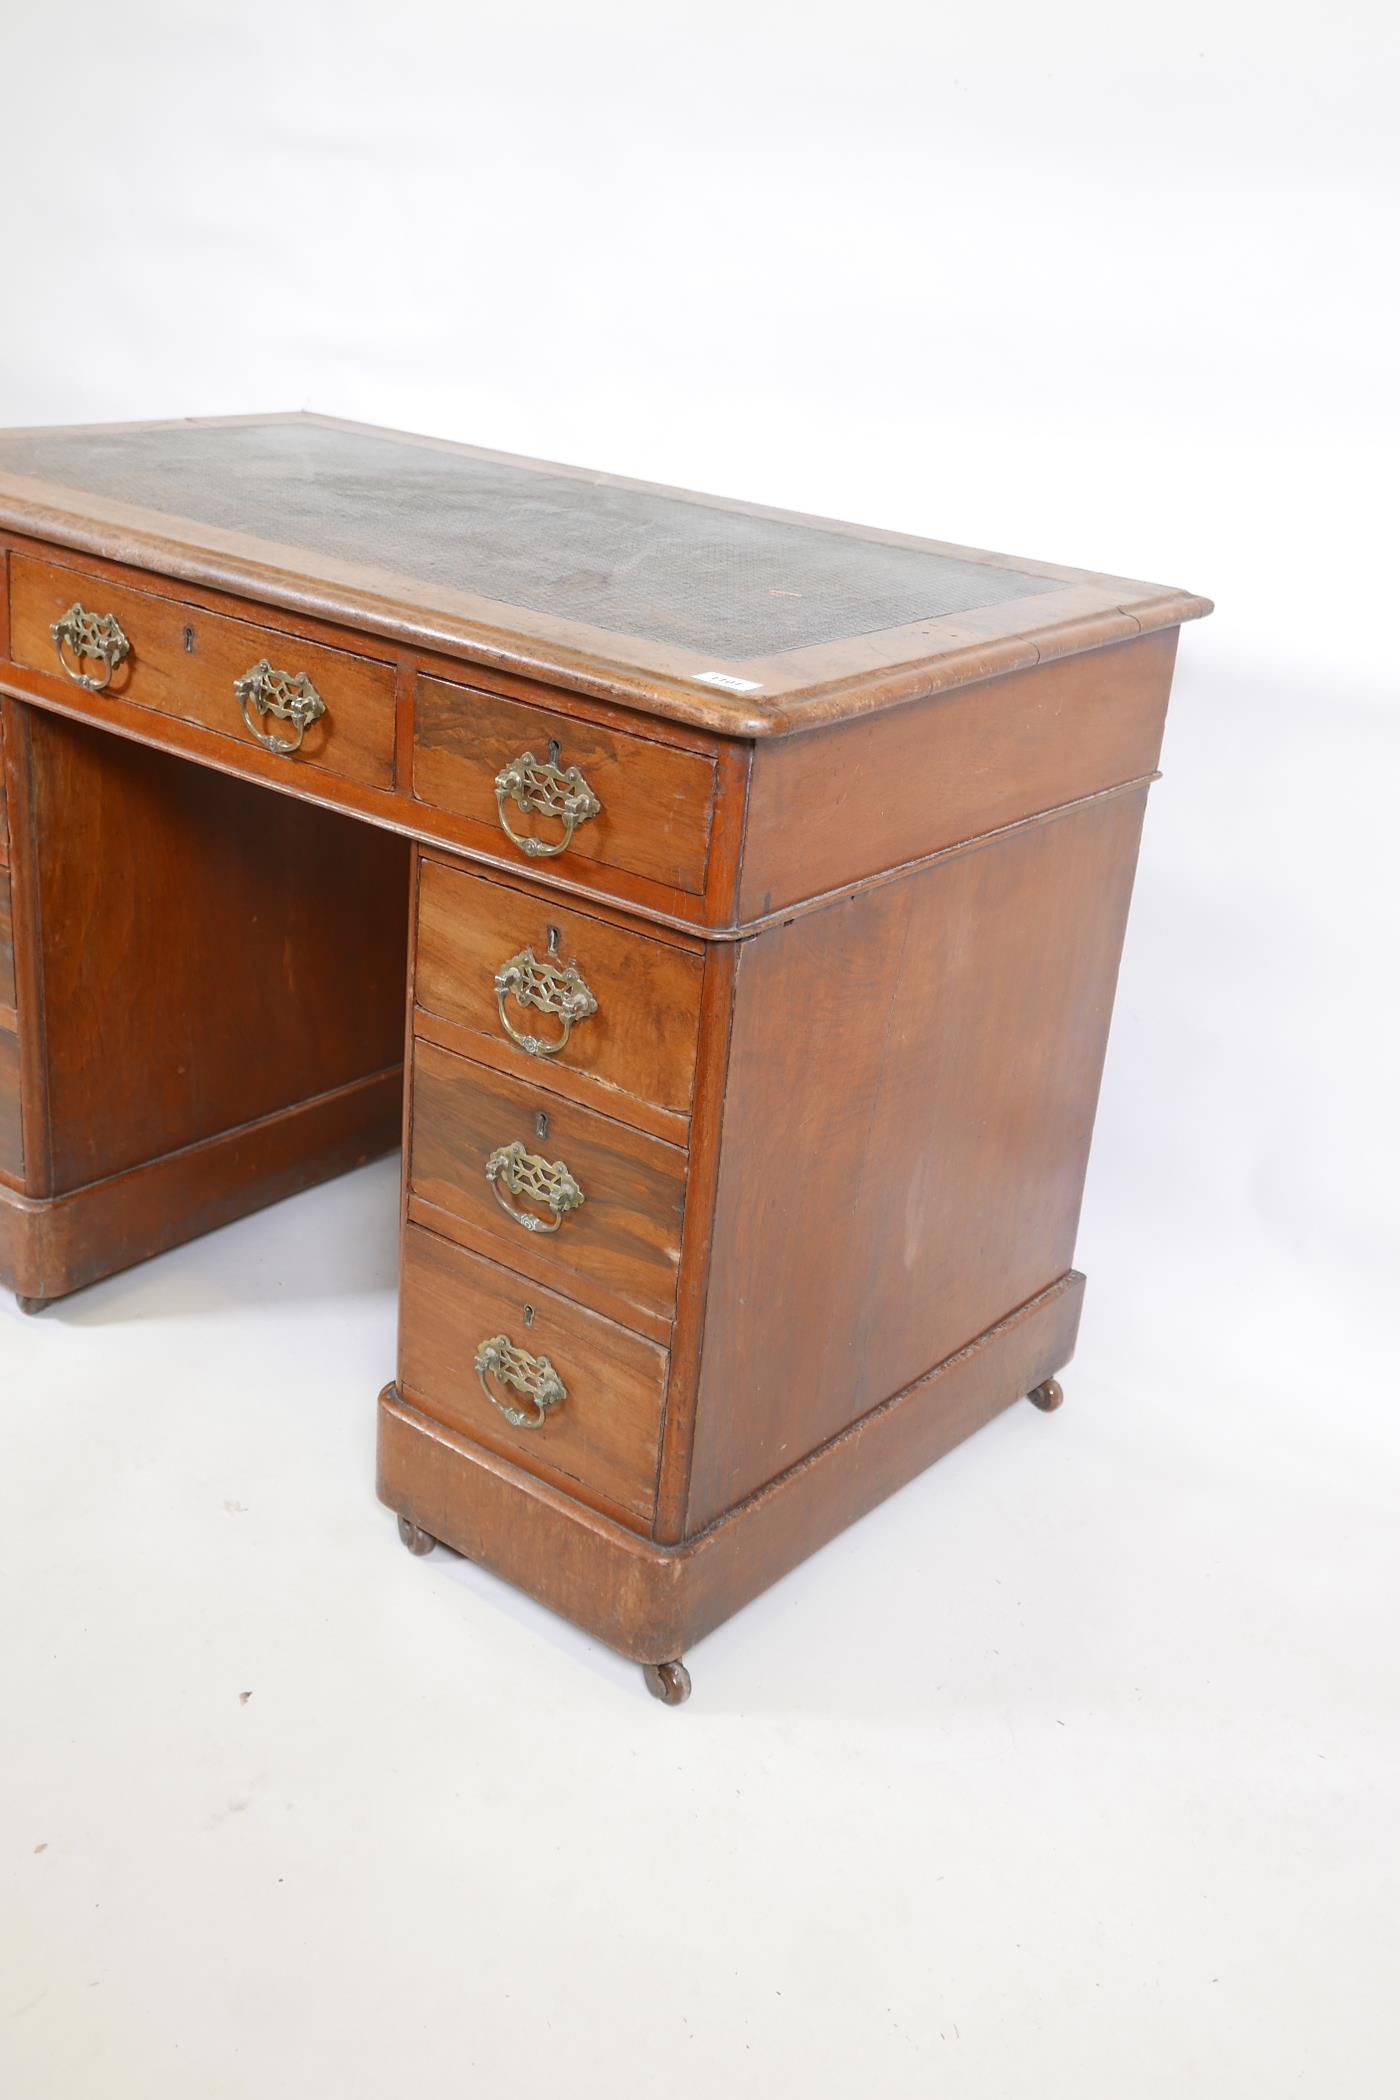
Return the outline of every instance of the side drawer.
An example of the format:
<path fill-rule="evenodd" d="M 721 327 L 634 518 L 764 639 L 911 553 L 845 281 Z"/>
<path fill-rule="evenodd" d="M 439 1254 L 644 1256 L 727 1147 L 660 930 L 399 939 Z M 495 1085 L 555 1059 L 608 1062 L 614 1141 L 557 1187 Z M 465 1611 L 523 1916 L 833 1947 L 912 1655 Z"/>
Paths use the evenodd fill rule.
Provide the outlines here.
<path fill-rule="evenodd" d="M 682 1118 L 689 1115 L 697 1053 L 702 962 L 697 953 L 559 906 L 551 897 L 532 894 L 425 859 L 420 864 L 415 1003 L 477 1037 L 489 1061 L 542 1087 L 567 1092 L 582 1078 L 604 1112 L 629 1117 L 628 1096 Z"/>
<path fill-rule="evenodd" d="M 186 604 L 112 584 L 88 572 L 15 556 L 11 564 L 11 651 L 15 663 L 76 683 L 75 670 L 102 682 L 109 667 L 99 658 L 79 658 L 66 646 L 61 660 L 52 629 L 76 609 L 116 623 L 129 648 L 100 689 L 119 699 L 199 726 L 258 750 L 248 720 L 284 747 L 296 743 L 297 722 L 259 711 L 256 697 L 243 702 L 234 688 L 265 662 L 274 673 L 307 680 L 325 712 L 305 726 L 299 747 L 286 753 L 288 762 L 374 786 L 391 787 L 394 776 L 394 674 L 390 667 Z M 280 706 L 294 705 L 305 689 L 268 684 L 264 695 Z"/>
<path fill-rule="evenodd" d="M 501 1260 L 547 1280 L 627 1322 L 641 1314 L 663 1339 L 674 1309 L 686 1181 L 685 1152 L 541 1090 L 421 1041 L 414 1048 L 410 1192 L 455 1218 Z"/>
<path fill-rule="evenodd" d="M 8 1018 L 0 1015 L 0 1173 L 19 1182 L 23 1177 L 23 1153 L 20 1116 L 19 1047 L 17 1038 L 8 1025 Z"/>
<path fill-rule="evenodd" d="M 410 1224 L 404 1234 L 401 1291 L 399 1382 L 405 1397 L 427 1413 L 536 1475 L 546 1477 L 642 1529 L 654 1514 L 667 1357 L 664 1350 L 551 1292 Z M 521 1352 L 522 1378 L 538 1373 L 539 1359 L 564 1387 L 563 1398 L 548 1408 L 538 1428 L 512 1426 L 501 1406 L 532 1416 L 536 1408 L 527 1391 L 509 1385 L 482 1357 L 500 1343 Z"/>
<path fill-rule="evenodd" d="M 418 799 L 485 825 L 498 848 L 503 836 L 523 866 L 556 857 L 561 870 L 589 861 L 699 894 L 704 890 L 714 789 L 714 764 L 709 758 L 448 682 L 424 678 L 418 682 L 415 711 L 414 792 Z"/>
<path fill-rule="evenodd" d="M 4 867 L 0 865 L 0 1009 L 14 1009 L 16 1005 L 16 989 L 10 879 Z"/>

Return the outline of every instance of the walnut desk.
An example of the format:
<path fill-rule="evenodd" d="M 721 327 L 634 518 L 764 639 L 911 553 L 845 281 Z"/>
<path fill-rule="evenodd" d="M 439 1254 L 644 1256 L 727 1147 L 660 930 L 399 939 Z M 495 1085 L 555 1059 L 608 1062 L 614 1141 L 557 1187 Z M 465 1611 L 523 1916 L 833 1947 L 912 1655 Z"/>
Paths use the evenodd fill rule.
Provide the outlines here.
<path fill-rule="evenodd" d="M 1080 1313 L 1072 1249 L 1144 803 L 1157 761 L 1179 625 L 1211 608 L 1191 595 L 303 416 L 0 434 L 0 1278 L 32 1308 L 403 1142 L 398 1374 L 380 1402 L 379 1491 L 414 1553 L 439 1539 L 492 1567 L 641 1664 L 659 1698 L 685 1698 L 684 1648 L 1020 1394 L 1053 1407 Z"/>

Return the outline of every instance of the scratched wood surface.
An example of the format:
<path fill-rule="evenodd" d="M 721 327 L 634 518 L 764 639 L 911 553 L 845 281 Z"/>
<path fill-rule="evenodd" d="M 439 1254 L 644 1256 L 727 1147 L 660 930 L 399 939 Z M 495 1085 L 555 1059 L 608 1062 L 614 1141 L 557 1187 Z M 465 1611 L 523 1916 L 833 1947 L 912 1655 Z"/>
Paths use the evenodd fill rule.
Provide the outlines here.
<path fill-rule="evenodd" d="M 413 1194 L 448 1215 L 472 1246 L 595 1307 L 664 1341 L 674 1305 L 686 1179 L 686 1156 L 681 1150 L 547 1092 L 524 1078 L 509 1077 L 420 1040 L 414 1048 L 412 1134 L 408 1184 Z M 552 1232 L 528 1231 L 507 1214 L 486 1176 L 486 1164 L 498 1147 L 519 1142 L 529 1154 L 562 1163 L 584 1194 L 581 1207 L 564 1215 Z M 522 1200 L 515 1208 L 548 1224 L 550 1213 Z"/>
<path fill-rule="evenodd" d="M 664 1350 L 544 1287 L 410 1224 L 404 1235 L 399 1364 L 400 1385 L 430 1414 L 530 1472 L 568 1484 L 573 1492 L 629 1522 L 645 1525 L 654 1507 L 666 1362 Z M 488 1397 L 474 1364 L 480 1344 L 500 1334 L 529 1354 L 546 1357 L 567 1386 L 567 1399 L 536 1430 L 514 1429 Z M 520 1408 L 521 1396 L 489 1380 L 501 1400 Z"/>
<path fill-rule="evenodd" d="M 597 861 L 698 895 L 704 891 L 715 769 L 709 760 L 638 736 L 630 736 L 437 679 L 418 682 L 415 699 L 414 791 L 419 799 L 476 821 L 494 844 L 502 835 L 494 781 L 501 770 L 526 751 L 542 763 L 556 743 L 560 769 L 576 765 L 602 808 L 577 827 L 563 853 L 551 856 L 569 868 Z M 505 815 L 513 833 L 555 847 L 564 835 L 560 822 L 524 812 L 507 800 Z M 529 868 L 532 859 L 521 849 L 519 865 Z"/>
<path fill-rule="evenodd" d="M 692 1533 L 1069 1270 L 1146 789 L 1137 789 L 1012 835 L 755 939 L 741 951 L 686 1529 Z"/>
<path fill-rule="evenodd" d="M 416 996 L 418 1007 L 463 1027 L 483 1048 L 496 1051 L 510 1068 L 548 1091 L 573 1075 L 589 1082 L 594 1103 L 604 1112 L 631 1121 L 633 1097 L 683 1117 L 689 1108 L 694 1078 L 702 964 L 697 954 L 530 894 L 425 859 L 420 874 Z M 550 929 L 554 929 L 559 964 L 576 963 L 598 1010 L 574 1024 L 562 1049 L 550 1056 L 529 1056 L 505 1032 L 494 984 L 496 971 L 528 948 L 540 962 L 548 959 Z M 518 1032 L 552 1042 L 564 1037 L 560 1017 L 523 1007 L 508 993 L 505 1012 Z"/>
<path fill-rule="evenodd" d="M 52 626 L 77 602 L 116 616 L 131 645 L 131 655 L 118 667 L 108 689 L 113 698 L 189 721 L 245 746 L 250 740 L 234 684 L 266 658 L 274 669 L 307 675 L 325 704 L 326 714 L 307 729 L 296 759 L 298 768 L 331 773 L 372 786 L 389 786 L 394 776 L 394 680 L 390 667 L 302 641 L 290 646 L 285 636 L 148 593 L 126 589 L 78 570 L 16 557 L 12 564 L 11 645 L 16 662 L 50 674 L 57 668 Z M 292 732 L 274 721 L 269 727 L 284 742 Z"/>

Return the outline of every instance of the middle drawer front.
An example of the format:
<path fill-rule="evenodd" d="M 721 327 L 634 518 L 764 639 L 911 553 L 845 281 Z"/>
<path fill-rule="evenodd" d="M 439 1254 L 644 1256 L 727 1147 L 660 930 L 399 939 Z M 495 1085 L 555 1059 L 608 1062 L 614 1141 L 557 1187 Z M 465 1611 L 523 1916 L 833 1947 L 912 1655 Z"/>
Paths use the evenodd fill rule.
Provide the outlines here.
<path fill-rule="evenodd" d="M 543 1288 L 410 1224 L 403 1237 L 399 1358 L 399 1385 L 411 1403 L 526 1470 L 550 1478 L 638 1529 L 655 1514 L 667 1358 L 665 1350 Z"/>
<path fill-rule="evenodd" d="M 665 1135 L 685 1133 L 695 1074 L 703 964 L 695 952 L 452 867 L 427 859 L 420 866 L 415 982 L 415 1005 L 469 1033 L 472 1053 L 507 1071 Z"/>
<path fill-rule="evenodd" d="M 0 864 L 0 1008 L 14 1009 L 16 1002 L 16 982 L 15 977 L 10 882 L 4 866 Z"/>
<path fill-rule="evenodd" d="M 414 1049 L 409 1179 L 411 1195 L 447 1214 L 496 1258 L 555 1284 L 629 1324 L 640 1316 L 655 1339 L 665 1339 L 675 1304 L 686 1172 L 684 1151 L 420 1039 Z"/>
<path fill-rule="evenodd" d="M 15 556 L 11 564 L 11 650 L 16 663 L 70 681 L 80 672 L 111 697 L 185 721 L 260 750 L 252 731 L 275 741 L 286 763 L 378 787 L 391 787 L 394 778 L 395 676 L 391 667 L 171 599 L 119 586 L 88 572 Z M 79 653 L 66 641 L 61 655 L 52 630 L 78 611 L 116 625 L 93 639 L 99 646 L 126 648 L 113 662 Z M 242 698 L 239 688 L 249 678 L 254 682 Z"/>

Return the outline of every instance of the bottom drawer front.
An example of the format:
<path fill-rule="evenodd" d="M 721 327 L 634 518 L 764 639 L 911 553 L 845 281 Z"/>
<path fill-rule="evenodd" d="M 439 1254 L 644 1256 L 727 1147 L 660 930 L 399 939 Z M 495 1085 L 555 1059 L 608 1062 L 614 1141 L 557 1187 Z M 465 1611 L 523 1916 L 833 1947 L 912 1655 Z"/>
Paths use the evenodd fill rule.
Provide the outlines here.
<path fill-rule="evenodd" d="M 420 1040 L 414 1050 L 411 1184 L 413 1191 L 490 1240 L 502 1260 L 549 1274 L 565 1291 L 612 1300 L 625 1321 L 630 1307 L 668 1321 L 675 1301 L 686 1168 L 684 1152 Z M 555 1220 L 539 1201 L 504 1204 L 486 1170 L 495 1155 L 513 1142 L 566 1167 L 583 1200 Z"/>
<path fill-rule="evenodd" d="M 581 1489 L 610 1509 L 648 1520 L 655 1509 L 667 1352 L 546 1289 L 412 1225 L 404 1234 L 399 1357 L 400 1386 L 425 1411 L 530 1471 Z M 520 1426 L 507 1419 L 505 1408 L 533 1422 L 543 1411 L 539 1427 Z"/>
<path fill-rule="evenodd" d="M 19 1050 L 17 1037 L 0 1023 L 0 1173 L 19 1181 L 23 1173 L 23 1156 L 21 1136 L 19 1082 Z"/>

